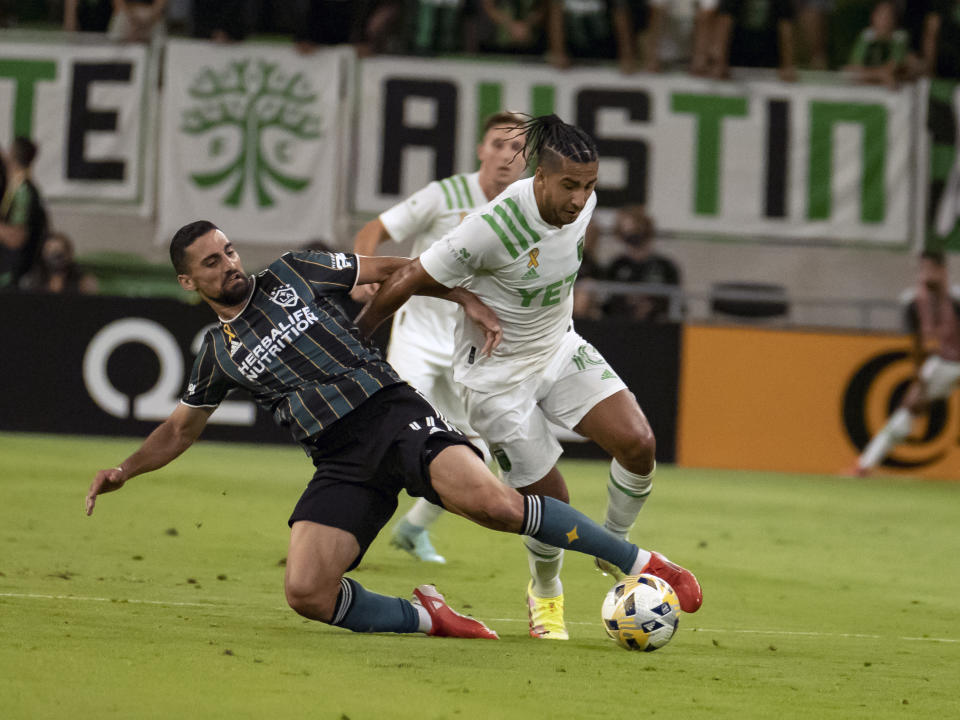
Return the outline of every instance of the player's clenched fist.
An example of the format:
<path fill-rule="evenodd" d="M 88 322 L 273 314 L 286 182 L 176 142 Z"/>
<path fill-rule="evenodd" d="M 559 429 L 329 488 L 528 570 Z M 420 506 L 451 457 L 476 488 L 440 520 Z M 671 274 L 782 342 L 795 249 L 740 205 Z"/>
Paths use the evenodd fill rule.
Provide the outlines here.
<path fill-rule="evenodd" d="M 100 470 L 97 474 L 89 489 L 85 499 L 85 509 L 88 516 L 92 514 L 95 504 L 97 495 L 117 490 L 121 488 L 128 478 L 122 469 L 122 467 Z"/>

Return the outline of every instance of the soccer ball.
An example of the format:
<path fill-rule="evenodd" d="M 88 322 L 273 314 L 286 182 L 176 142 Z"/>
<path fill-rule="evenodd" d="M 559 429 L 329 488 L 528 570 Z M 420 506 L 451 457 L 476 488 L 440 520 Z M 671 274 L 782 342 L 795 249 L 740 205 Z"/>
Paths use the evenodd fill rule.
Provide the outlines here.
<path fill-rule="evenodd" d="M 674 635 L 679 623 L 679 601 L 672 587 L 662 579 L 649 574 L 642 574 L 625 577 L 614 585 L 605 597 L 602 607 L 602 617 L 605 630 L 610 637 L 627 650 L 654 651 L 666 645 Z"/>

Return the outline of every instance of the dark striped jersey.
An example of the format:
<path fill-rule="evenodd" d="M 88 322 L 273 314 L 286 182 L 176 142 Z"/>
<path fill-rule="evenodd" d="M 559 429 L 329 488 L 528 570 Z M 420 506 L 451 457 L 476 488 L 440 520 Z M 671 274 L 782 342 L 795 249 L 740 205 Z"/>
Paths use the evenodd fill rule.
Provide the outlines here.
<path fill-rule="evenodd" d="M 231 389 L 238 387 L 248 390 L 260 406 L 271 412 L 277 424 L 289 428 L 298 442 L 324 431 L 379 390 L 402 382 L 376 349 L 360 340 L 356 327 L 345 315 L 336 299 L 352 290 L 357 280 L 357 257 L 352 254 L 320 252 L 287 252 L 255 277 L 251 296 L 237 316 L 208 331 L 195 361 L 182 402 L 193 407 L 217 407 Z"/>

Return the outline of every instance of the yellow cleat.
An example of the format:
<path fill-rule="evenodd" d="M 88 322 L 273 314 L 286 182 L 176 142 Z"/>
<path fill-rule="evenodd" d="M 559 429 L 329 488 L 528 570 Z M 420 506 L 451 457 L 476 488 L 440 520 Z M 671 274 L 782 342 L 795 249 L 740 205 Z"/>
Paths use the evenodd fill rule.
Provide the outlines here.
<path fill-rule="evenodd" d="M 565 627 L 563 610 L 564 604 L 563 594 L 552 598 L 537 598 L 532 593 L 532 580 L 528 586 L 527 597 L 529 624 L 529 633 L 531 637 L 542 639 L 566 640 L 570 637 Z"/>

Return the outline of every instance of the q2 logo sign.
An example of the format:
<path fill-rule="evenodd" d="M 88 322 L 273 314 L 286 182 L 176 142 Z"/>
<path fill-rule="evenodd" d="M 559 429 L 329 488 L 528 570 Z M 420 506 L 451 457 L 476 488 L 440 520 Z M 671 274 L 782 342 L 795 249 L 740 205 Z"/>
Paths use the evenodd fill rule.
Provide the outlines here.
<path fill-rule="evenodd" d="M 916 366 L 909 351 L 898 350 L 883 353 L 872 357 L 860 366 L 847 384 L 843 399 L 843 424 L 849 439 L 858 450 L 863 450 L 871 438 L 883 427 L 891 413 L 899 406 L 916 374 Z M 908 469 L 919 468 L 940 462 L 952 447 L 958 444 L 958 415 L 955 398 L 934 401 L 926 414 L 916 420 L 912 432 L 905 442 L 893 449 L 883 464 L 889 468 Z"/>

